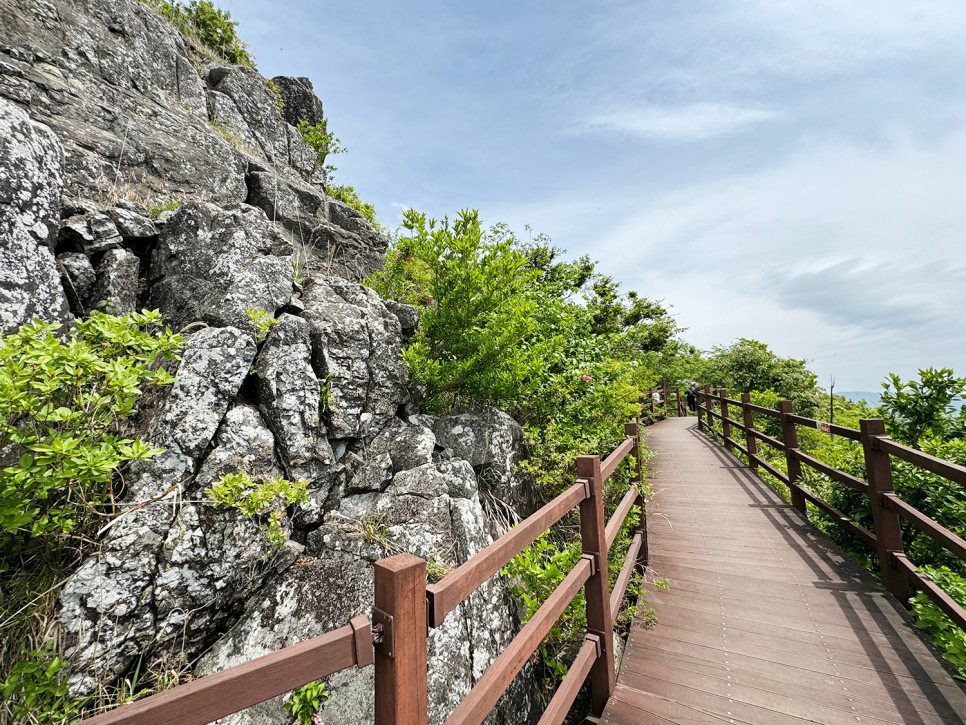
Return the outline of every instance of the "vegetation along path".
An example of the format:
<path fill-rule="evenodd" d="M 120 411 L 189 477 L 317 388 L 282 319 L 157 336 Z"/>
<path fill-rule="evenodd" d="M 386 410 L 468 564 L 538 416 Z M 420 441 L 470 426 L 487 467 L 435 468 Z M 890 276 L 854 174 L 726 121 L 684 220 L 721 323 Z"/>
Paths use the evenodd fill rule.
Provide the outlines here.
<path fill-rule="evenodd" d="M 744 465 L 696 430 L 694 418 L 670 418 L 653 426 L 647 443 L 656 454 L 648 466 L 655 492 L 649 516 L 650 564 L 656 577 L 667 579 L 669 590 L 653 590 L 649 597 L 659 623 L 648 630 L 639 617 L 631 631 L 615 691 L 600 721 L 607 723 L 673 722 L 822 723 L 954 723 L 966 720 L 966 696 L 933 649 L 912 625 L 900 604 L 865 571 L 844 557 L 838 548 L 808 524 Z"/>

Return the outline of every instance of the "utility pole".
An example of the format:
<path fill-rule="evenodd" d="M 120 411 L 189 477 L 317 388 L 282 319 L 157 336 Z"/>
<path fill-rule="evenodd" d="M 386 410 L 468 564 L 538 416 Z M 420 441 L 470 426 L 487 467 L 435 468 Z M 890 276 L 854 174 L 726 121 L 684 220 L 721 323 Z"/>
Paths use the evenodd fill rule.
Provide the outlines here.
<path fill-rule="evenodd" d="M 832 425 L 834 424 L 834 396 L 835 378 L 830 375 L 830 413 L 829 418 L 830 426 Z M 830 427 L 830 439 L 834 441 L 834 431 L 833 433 Z"/>

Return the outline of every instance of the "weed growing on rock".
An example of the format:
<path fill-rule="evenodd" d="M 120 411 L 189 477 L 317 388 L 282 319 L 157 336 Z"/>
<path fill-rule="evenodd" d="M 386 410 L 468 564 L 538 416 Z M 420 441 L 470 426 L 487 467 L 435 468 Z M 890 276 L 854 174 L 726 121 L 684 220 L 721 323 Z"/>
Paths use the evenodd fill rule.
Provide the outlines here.
<path fill-rule="evenodd" d="M 285 540 L 285 533 L 281 524 L 282 509 L 286 506 L 307 502 L 308 498 L 307 481 L 291 481 L 278 477 L 255 483 L 246 473 L 228 474 L 205 490 L 216 505 L 237 509 L 250 518 L 263 520 L 262 526 L 270 543 L 274 546 L 280 546 Z"/>
<path fill-rule="evenodd" d="M 332 133 L 327 130 L 327 119 L 323 119 L 317 124 L 311 125 L 305 120 L 300 121 L 297 127 L 306 143 L 316 151 L 316 165 L 330 173 L 336 170 L 333 165 L 325 165 L 326 157 L 346 152 L 338 138 Z"/>
<path fill-rule="evenodd" d="M 271 328 L 277 323 L 277 319 L 259 308 L 247 307 L 245 312 L 256 328 L 257 343 L 261 343 L 266 337 Z"/>
<path fill-rule="evenodd" d="M 306 684 L 293 691 L 291 697 L 283 704 L 283 708 L 293 716 L 296 725 L 313 725 L 316 721 L 316 716 L 324 701 L 330 697 L 325 680 L 317 680 Z"/>
<path fill-rule="evenodd" d="M 381 228 L 376 219 L 376 212 L 373 205 L 362 201 L 354 187 L 350 185 L 327 185 L 325 194 L 345 204 L 351 208 L 359 212 L 365 219 L 378 228 Z"/>

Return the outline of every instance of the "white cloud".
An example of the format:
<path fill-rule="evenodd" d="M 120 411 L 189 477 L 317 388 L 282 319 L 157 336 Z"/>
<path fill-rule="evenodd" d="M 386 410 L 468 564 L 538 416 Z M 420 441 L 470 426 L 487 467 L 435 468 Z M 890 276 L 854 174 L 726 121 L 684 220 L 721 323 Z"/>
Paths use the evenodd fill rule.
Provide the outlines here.
<path fill-rule="evenodd" d="M 634 136 L 648 140 L 679 141 L 692 141 L 706 139 L 738 131 L 756 124 L 781 118 L 781 114 L 768 109 L 708 103 L 697 103 L 684 106 L 649 106 L 614 111 L 590 116 L 577 124 L 573 130 L 577 134 L 613 134 Z"/>

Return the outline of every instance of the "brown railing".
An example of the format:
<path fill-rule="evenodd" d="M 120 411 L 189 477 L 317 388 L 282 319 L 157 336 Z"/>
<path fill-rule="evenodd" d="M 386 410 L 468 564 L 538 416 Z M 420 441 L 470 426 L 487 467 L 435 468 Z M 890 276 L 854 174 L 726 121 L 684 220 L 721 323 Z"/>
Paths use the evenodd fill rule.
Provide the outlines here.
<path fill-rule="evenodd" d="M 345 626 L 317 637 L 146 698 L 142 700 L 82 721 L 81 725 L 203 725 L 292 690 L 302 685 L 354 666 L 361 668 L 373 663 L 372 634 L 368 617 L 358 616 Z"/>
<path fill-rule="evenodd" d="M 686 397 L 682 395 L 680 388 L 676 389 L 669 389 L 665 380 L 660 387 L 648 391 L 645 395 L 645 399 L 642 409 L 642 421 L 646 424 L 651 424 L 664 417 L 683 417 L 688 414 L 686 402 Z"/>
<path fill-rule="evenodd" d="M 81 725 L 159 725 L 173 723 L 201 724 L 223 717 L 349 667 L 375 665 L 375 721 L 381 725 L 424 725 L 427 721 L 427 627 L 438 627 L 459 604 L 564 516 L 578 507 L 583 554 L 574 568 L 531 618 L 449 717 L 448 723 L 481 723 L 582 587 L 585 591 L 587 630 L 583 644 L 539 723 L 562 723 L 588 675 L 593 713 L 599 715 L 616 685 L 613 626 L 636 566 L 643 570 L 648 560 L 646 507 L 641 492 L 640 432 L 637 421 L 625 425 L 625 440 L 602 461 L 599 456 L 577 456 L 577 480 L 567 490 L 435 584 L 427 584 L 425 560 L 403 553 L 374 563 L 375 595 L 371 618 L 360 614 L 345 627 L 83 721 Z M 641 513 L 628 551 L 612 591 L 609 586 L 608 553 L 628 515 L 636 506 Z M 635 460 L 631 486 L 607 522 L 604 511 L 604 483 L 630 454 Z M 671 408 L 667 386 L 649 395 L 641 421 L 645 423 L 673 413 L 686 414 L 679 391 L 671 391 Z"/>
<path fill-rule="evenodd" d="M 966 487 L 966 467 L 934 457 L 891 440 L 886 434 L 883 420 L 863 419 L 858 430 L 795 415 L 792 401 L 782 401 L 776 409 L 753 405 L 747 392 L 738 400 L 727 397 L 726 391 L 706 387 L 697 393 L 699 429 L 721 439 L 730 452 L 739 451 L 745 455 L 751 467 L 764 469 L 789 489 L 792 505 L 807 518 L 807 503 L 815 506 L 833 522 L 876 550 L 883 583 L 907 607 L 911 587 L 922 591 L 962 629 L 966 631 L 966 610 L 930 579 L 922 575 L 905 554 L 900 522 L 905 521 L 961 560 L 966 562 L 966 541 L 900 498 L 893 489 L 891 456 Z M 861 443 L 866 472 L 865 480 L 835 468 L 805 453 L 798 447 L 797 425 L 815 429 Z M 874 531 L 870 531 L 801 485 L 803 464 L 835 481 L 867 496 L 871 507 Z M 758 454 L 757 442 L 762 442 L 785 454 L 787 474 L 778 470 Z M 755 429 L 756 413 L 780 421 L 781 440 Z M 731 433 L 736 429 L 744 434 L 743 441 L 736 440 Z M 741 423 L 732 416 L 736 408 L 741 408 Z M 720 422 L 720 433 L 714 422 Z"/>

